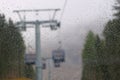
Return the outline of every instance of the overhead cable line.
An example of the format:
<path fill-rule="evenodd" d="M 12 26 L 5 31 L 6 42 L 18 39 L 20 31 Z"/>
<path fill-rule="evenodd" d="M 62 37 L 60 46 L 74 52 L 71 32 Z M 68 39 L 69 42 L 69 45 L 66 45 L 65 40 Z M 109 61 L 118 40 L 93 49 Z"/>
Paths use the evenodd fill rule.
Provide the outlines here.
<path fill-rule="evenodd" d="M 65 0 L 65 1 L 63 5 L 63 9 L 60 16 L 60 20 L 59 18 L 60 21 L 60 23 L 62 19 L 65 11 L 66 5 L 67 7 L 67 2 L 69 1 Z M 59 47 L 57 48 L 61 48 L 62 46 L 62 42 L 61 35 L 58 35 L 58 40 L 59 38 L 58 43 Z M 59 29 L 58 34 L 61 34 L 61 29 Z"/>
<path fill-rule="evenodd" d="M 60 16 L 60 22 L 62 19 L 63 15 L 65 11 L 66 5 L 67 7 L 67 2 L 69 1 L 65 0 L 63 7 L 63 10 Z"/>

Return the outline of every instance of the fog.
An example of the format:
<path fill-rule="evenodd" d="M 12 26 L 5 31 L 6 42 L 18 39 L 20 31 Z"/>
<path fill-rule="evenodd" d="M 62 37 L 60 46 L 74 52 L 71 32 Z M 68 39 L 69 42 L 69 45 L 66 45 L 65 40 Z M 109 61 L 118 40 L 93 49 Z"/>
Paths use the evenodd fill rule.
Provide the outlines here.
<path fill-rule="evenodd" d="M 7 19 L 11 18 L 14 22 L 20 21 L 19 20 L 19 18 L 17 14 L 13 13 L 13 10 L 28 9 L 38 9 L 55 8 L 59 8 L 62 10 L 57 13 L 56 18 L 58 21 L 61 21 L 61 28 L 55 31 L 51 31 L 50 28 L 45 28 L 41 26 L 41 46 L 42 56 L 45 57 L 50 57 L 51 55 L 52 50 L 54 50 L 61 46 L 63 50 L 64 49 L 66 53 L 66 62 L 63 64 L 62 64 L 61 68 L 57 69 L 53 69 L 52 77 L 60 78 L 68 80 L 74 80 L 72 79 L 80 80 L 82 68 L 82 57 L 81 59 L 82 50 L 84 46 L 86 36 L 89 30 L 91 30 L 96 34 L 100 34 L 98 35 L 103 36 L 102 34 L 103 28 L 104 30 L 105 25 L 109 20 L 113 18 L 112 16 L 114 12 L 113 7 L 115 5 L 116 1 L 114 0 L 67 0 L 67 4 L 61 20 L 60 20 L 60 16 L 63 11 L 63 7 L 65 0 L 1 0 L 0 3 L 0 13 L 4 13 L 5 14 Z M 27 31 L 23 32 L 21 32 L 26 44 L 27 51 L 25 52 L 30 53 L 35 53 L 35 38 L 34 25 L 33 28 L 27 28 Z M 33 20 L 40 19 L 38 20 L 50 19 L 51 16 L 52 18 L 52 13 L 48 12 L 44 12 L 46 13 L 40 13 L 37 17 L 34 13 L 26 14 L 27 20 Z M 63 43 L 60 45 L 58 44 L 59 40 L 60 41 Z M 45 76 L 45 80 L 46 78 L 47 72 L 44 71 L 46 75 Z"/>
<path fill-rule="evenodd" d="M 51 31 L 49 28 L 45 29 L 46 28 L 41 28 L 41 32 L 42 54 L 44 56 L 49 56 L 51 55 L 51 51 L 58 48 L 59 47 L 58 43 L 61 39 L 62 43 L 62 48 L 65 49 L 67 56 L 67 64 L 73 65 L 74 64 L 81 64 L 81 54 L 83 47 L 83 46 L 87 32 L 90 30 L 95 31 L 93 32 L 97 33 L 102 36 L 102 32 L 104 28 L 104 26 L 108 20 L 112 19 L 113 10 L 112 6 L 115 4 L 115 0 L 68 0 L 67 5 L 65 9 L 65 11 L 61 21 L 61 26 L 60 30 L 55 31 Z M 24 9 L 33 9 L 52 8 L 61 8 L 61 11 L 57 13 L 57 18 L 59 21 L 59 17 L 62 11 L 63 7 L 65 1 L 63 0 L 1 0 L 0 3 L 0 9 L 1 13 L 4 13 L 7 17 L 7 18 L 11 17 L 15 22 L 19 20 L 18 16 L 14 13 L 13 14 L 13 10 Z M 35 52 L 34 51 L 35 39 L 34 32 L 34 28 L 32 29 L 27 29 L 27 32 L 23 32 L 23 35 L 25 39 L 27 46 L 27 48 L 29 44 L 29 46 L 33 48 L 32 49 L 30 48 L 27 50 Z M 44 14 L 40 14 L 39 13 L 41 21 L 43 19 L 45 15 Z M 28 16 L 28 18 L 30 17 L 32 16 Z M 49 13 L 44 13 L 47 14 Z"/>

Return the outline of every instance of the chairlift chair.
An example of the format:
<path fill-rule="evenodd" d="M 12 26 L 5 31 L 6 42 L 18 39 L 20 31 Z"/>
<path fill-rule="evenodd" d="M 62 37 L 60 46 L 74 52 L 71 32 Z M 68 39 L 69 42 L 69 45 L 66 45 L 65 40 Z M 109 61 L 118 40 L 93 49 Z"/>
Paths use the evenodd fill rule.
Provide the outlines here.
<path fill-rule="evenodd" d="M 30 65 L 35 65 L 36 55 L 34 54 L 25 54 L 25 64 Z M 46 63 L 44 59 L 42 59 L 42 68 L 43 70 L 46 69 Z"/>
<path fill-rule="evenodd" d="M 59 62 L 65 62 L 65 51 L 62 49 L 56 49 L 58 50 L 53 50 L 52 53 L 52 58 L 54 62 L 54 63 Z"/>
<path fill-rule="evenodd" d="M 25 54 L 25 64 L 30 65 L 34 65 L 35 63 L 35 54 Z"/>

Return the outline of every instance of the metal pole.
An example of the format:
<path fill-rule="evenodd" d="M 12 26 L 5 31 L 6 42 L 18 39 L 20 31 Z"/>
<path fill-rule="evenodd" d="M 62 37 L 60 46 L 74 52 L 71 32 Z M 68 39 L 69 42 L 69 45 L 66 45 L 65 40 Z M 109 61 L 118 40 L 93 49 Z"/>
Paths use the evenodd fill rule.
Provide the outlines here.
<path fill-rule="evenodd" d="M 40 37 L 40 25 L 38 21 L 36 20 L 35 28 L 36 40 L 36 80 L 42 80 L 42 64 L 41 59 L 42 61 L 41 56 L 41 50 Z"/>
<path fill-rule="evenodd" d="M 48 59 L 48 80 L 51 80 L 51 68 L 50 61 L 52 60 Z"/>

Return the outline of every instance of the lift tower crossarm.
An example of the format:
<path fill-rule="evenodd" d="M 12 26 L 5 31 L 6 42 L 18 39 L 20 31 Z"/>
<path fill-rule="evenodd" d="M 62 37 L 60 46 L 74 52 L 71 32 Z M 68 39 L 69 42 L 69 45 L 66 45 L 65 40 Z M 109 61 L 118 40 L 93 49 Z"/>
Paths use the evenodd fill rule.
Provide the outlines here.
<path fill-rule="evenodd" d="M 59 11 L 61 9 L 57 8 L 59 9 L 32 9 L 20 10 L 15 10 L 12 12 L 34 12 L 47 11 Z"/>
<path fill-rule="evenodd" d="M 57 20 L 52 20 L 40 21 L 36 20 L 38 21 L 24 21 L 24 23 L 25 25 L 30 24 L 35 25 L 33 24 L 37 24 L 36 23 L 40 25 L 50 23 L 56 24 L 57 22 Z M 17 22 L 16 25 L 19 25 L 23 23 L 23 21 L 19 21 L 21 22 Z"/>

